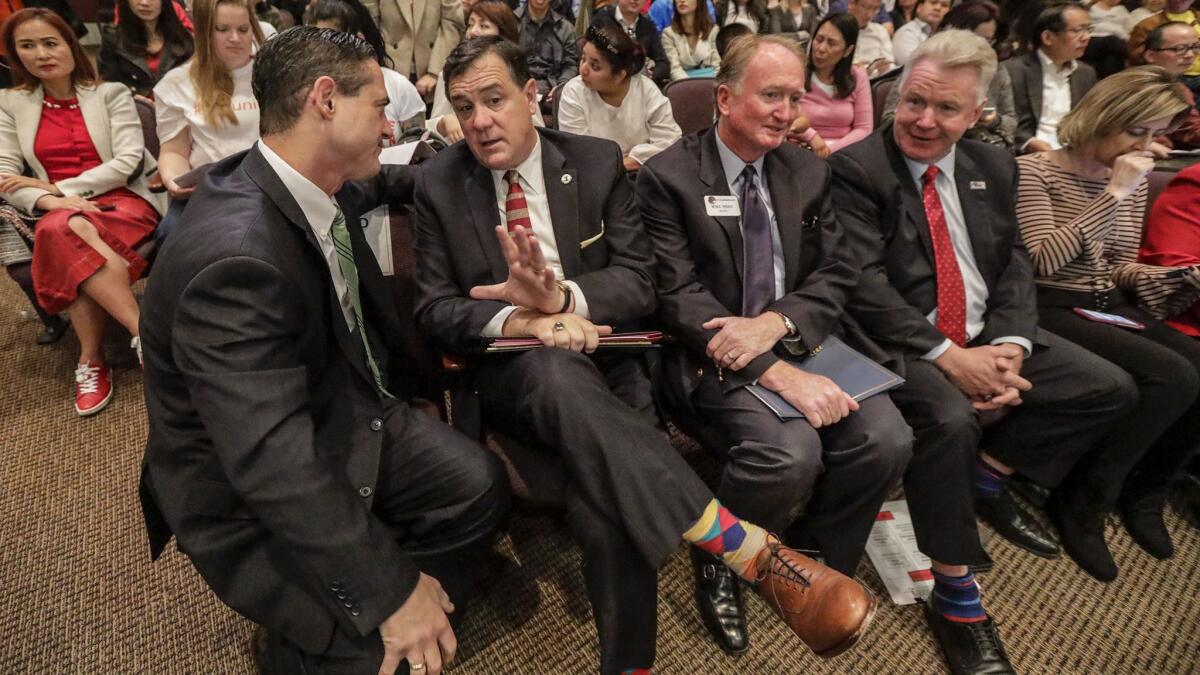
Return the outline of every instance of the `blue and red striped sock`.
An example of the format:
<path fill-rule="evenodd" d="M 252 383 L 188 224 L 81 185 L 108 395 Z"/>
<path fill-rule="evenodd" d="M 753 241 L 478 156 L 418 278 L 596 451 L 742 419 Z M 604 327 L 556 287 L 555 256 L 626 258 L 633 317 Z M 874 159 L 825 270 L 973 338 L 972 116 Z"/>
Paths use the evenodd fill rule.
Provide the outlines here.
<path fill-rule="evenodd" d="M 652 668 L 630 668 L 621 671 L 621 675 L 652 675 Z"/>
<path fill-rule="evenodd" d="M 988 463 L 980 456 L 976 463 L 974 475 L 974 487 L 977 496 L 985 498 L 993 498 L 999 495 L 1008 480 L 1007 476 Z"/>
<path fill-rule="evenodd" d="M 982 605 L 979 588 L 971 571 L 963 576 L 949 576 L 933 571 L 934 585 L 931 598 L 934 608 L 950 621 L 960 623 L 970 623 L 983 621 L 988 617 Z"/>

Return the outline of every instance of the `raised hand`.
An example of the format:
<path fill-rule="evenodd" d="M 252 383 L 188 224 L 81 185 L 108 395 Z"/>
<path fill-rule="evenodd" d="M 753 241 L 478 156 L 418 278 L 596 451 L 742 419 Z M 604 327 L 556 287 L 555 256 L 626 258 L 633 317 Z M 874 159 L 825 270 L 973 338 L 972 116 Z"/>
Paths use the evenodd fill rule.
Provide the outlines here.
<path fill-rule="evenodd" d="M 1154 166 L 1153 155 L 1148 151 L 1126 153 L 1117 157 L 1113 165 L 1111 175 L 1106 189 L 1119 200 L 1123 200 L 1130 196 L 1145 176 L 1153 170 Z"/>
<path fill-rule="evenodd" d="M 549 268 L 535 237 L 522 226 L 517 226 L 510 235 L 505 226 L 498 226 L 495 232 L 509 270 L 509 276 L 504 283 L 473 287 L 469 293 L 471 298 L 485 300 L 500 300 L 516 306 L 534 309 L 545 314 L 558 313 L 562 308 L 565 296 L 556 283 L 554 271 Z"/>

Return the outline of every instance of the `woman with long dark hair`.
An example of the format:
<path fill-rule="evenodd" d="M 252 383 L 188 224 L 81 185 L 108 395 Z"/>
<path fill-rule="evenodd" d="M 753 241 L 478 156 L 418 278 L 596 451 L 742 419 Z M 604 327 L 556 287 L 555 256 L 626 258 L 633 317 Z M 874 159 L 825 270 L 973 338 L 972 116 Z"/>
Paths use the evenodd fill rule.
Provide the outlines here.
<path fill-rule="evenodd" d="M 671 23 L 662 33 L 662 44 L 670 64 L 671 81 L 687 78 L 689 71 L 701 68 L 719 68 L 720 58 L 716 48 L 715 40 L 718 31 L 701 0 L 674 0 L 676 11 Z"/>
<path fill-rule="evenodd" d="M 102 27 L 102 39 L 98 62 L 100 75 L 105 81 L 126 84 L 134 94 L 151 97 L 153 88 L 168 71 L 190 59 L 195 49 L 192 34 L 182 23 L 173 6 L 173 0 L 117 0 L 117 15 L 120 20 L 113 25 Z"/>
<path fill-rule="evenodd" d="M 832 14 L 819 22 L 809 50 L 809 67 L 806 73 L 806 92 L 801 103 L 806 118 L 798 119 L 790 135 L 793 139 L 809 146 L 819 156 L 825 157 L 833 152 L 867 137 L 873 129 L 873 108 L 868 75 L 862 67 L 852 65 L 859 28 L 856 18 L 848 13 Z"/>
<path fill-rule="evenodd" d="M 747 26 L 756 33 L 765 28 L 768 21 L 768 9 L 766 0 L 717 0 L 715 6 L 717 13 L 717 24 L 722 27 L 735 23 L 740 23 Z"/>

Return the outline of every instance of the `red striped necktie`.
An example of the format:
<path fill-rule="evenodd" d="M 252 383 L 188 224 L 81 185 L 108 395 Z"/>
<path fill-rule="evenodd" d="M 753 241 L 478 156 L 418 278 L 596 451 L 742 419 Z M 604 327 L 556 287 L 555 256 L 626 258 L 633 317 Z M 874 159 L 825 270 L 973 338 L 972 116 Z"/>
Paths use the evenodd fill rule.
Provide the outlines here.
<path fill-rule="evenodd" d="M 511 233 L 517 225 L 524 228 L 528 233 L 532 233 L 532 226 L 525 194 L 520 184 L 518 170 L 510 169 L 505 173 L 504 178 L 508 184 L 508 189 L 505 204 L 505 216 L 507 230 Z"/>

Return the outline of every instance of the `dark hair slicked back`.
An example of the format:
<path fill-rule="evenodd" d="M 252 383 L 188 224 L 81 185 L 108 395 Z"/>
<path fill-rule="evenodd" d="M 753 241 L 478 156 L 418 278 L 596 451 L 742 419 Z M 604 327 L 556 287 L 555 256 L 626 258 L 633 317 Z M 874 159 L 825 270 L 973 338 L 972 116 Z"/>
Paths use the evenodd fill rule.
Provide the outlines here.
<path fill-rule="evenodd" d="M 506 66 L 516 86 L 521 88 L 531 79 L 525 52 L 516 44 L 500 36 L 486 36 L 462 41 L 454 48 L 446 59 L 443 71 L 443 78 L 447 89 L 474 64 L 490 54 L 497 56 Z"/>

